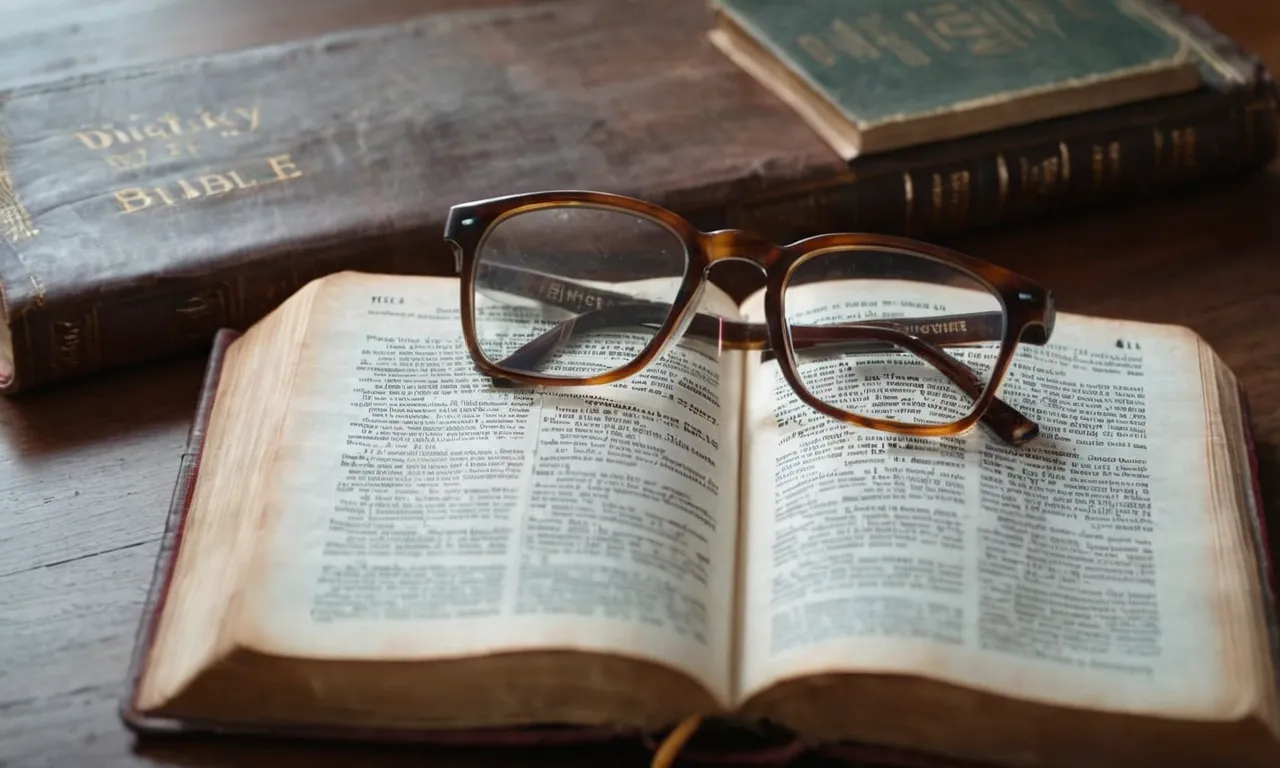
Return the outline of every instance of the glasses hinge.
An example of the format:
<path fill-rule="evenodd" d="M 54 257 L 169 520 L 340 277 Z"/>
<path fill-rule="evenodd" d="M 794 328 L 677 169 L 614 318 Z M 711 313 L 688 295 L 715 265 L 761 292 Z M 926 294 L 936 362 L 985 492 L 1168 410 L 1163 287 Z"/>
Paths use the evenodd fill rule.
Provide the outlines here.
<path fill-rule="evenodd" d="M 454 257 L 455 265 L 455 272 L 459 275 L 461 275 L 462 269 L 463 255 L 461 247 L 456 243 L 450 242 Z"/>

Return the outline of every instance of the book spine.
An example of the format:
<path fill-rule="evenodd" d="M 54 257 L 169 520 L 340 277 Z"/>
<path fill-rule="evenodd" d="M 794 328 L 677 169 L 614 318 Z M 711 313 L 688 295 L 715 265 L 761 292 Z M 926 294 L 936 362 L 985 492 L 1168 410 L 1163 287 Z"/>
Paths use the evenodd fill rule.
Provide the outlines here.
<path fill-rule="evenodd" d="M 999 225 L 1019 224 L 1051 215 L 1123 203 L 1263 168 L 1275 155 L 1277 146 L 1277 98 L 1269 82 L 1247 96 L 1179 110 L 1152 109 L 1121 121 L 1103 121 L 1097 130 L 1061 132 L 1034 127 L 957 145 L 899 152 L 856 165 L 847 178 L 804 189 L 745 200 L 728 207 L 717 224 L 757 231 L 782 243 L 821 231 L 866 231 L 931 239 Z"/>
<path fill-rule="evenodd" d="M 309 244 L 296 243 L 272 257 L 256 254 L 254 259 L 230 258 L 204 270 L 191 270 L 143 284 L 128 284 L 37 302 L 9 320 L 13 368 L 17 373 L 9 392 L 24 391 L 103 370 L 207 348 L 221 329 L 245 330 L 305 284 L 324 275 L 348 269 L 397 274 L 452 274 L 452 255 L 445 247 L 439 227 L 426 226 L 386 233 L 352 232 L 347 240 Z"/>

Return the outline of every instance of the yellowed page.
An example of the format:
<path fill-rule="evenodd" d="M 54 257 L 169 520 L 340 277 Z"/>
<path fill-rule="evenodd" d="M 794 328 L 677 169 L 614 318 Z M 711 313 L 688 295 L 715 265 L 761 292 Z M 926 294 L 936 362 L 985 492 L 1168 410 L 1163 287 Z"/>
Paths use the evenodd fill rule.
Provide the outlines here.
<path fill-rule="evenodd" d="M 297 355 L 296 341 L 303 336 L 318 283 L 309 284 L 229 346 L 217 386 L 198 473 L 184 524 L 168 592 L 162 604 L 157 631 L 139 686 L 136 706 L 145 711 L 172 698 L 209 664 L 226 654 L 235 641 L 225 617 L 236 594 L 236 583 L 245 577 L 257 543 L 256 531 L 263 514 L 261 502 L 270 479 L 261 469 L 272 461 L 276 439 L 282 427 L 281 411 L 289 396 Z"/>
<path fill-rule="evenodd" d="M 1116 322 L 1061 314 L 1049 347 L 1021 346 L 1001 395 L 1041 425 L 1043 435 L 1025 448 L 1009 448 L 980 426 L 959 438 L 909 438 L 862 429 L 820 415 L 797 400 L 772 363 L 748 356 L 744 452 L 744 595 L 741 691 L 744 699 L 784 679 L 834 671 L 909 673 L 1016 697 L 1098 709 L 1213 719 L 1238 717 L 1252 708 L 1252 695 L 1233 673 L 1226 637 L 1252 628 L 1222 626 L 1234 618 L 1215 572 L 1215 525 L 1206 453 L 1206 412 L 1194 334 L 1176 327 Z M 891 291 L 851 281 L 807 286 L 788 293 L 789 308 L 816 308 L 853 297 L 882 305 Z M 959 310 L 949 289 L 901 282 L 892 297 L 945 312 Z M 899 306 L 868 307 L 879 317 L 902 316 Z M 985 353 L 952 348 L 962 361 Z"/>
<path fill-rule="evenodd" d="M 439 658 L 539 649 L 568 649 L 621 654 L 663 663 L 692 675 L 728 705 L 732 575 L 735 555 L 741 353 L 718 355 L 714 347 L 674 347 L 642 374 L 613 386 L 533 390 L 497 388 L 473 369 L 461 336 L 457 280 L 354 275 L 333 282 L 317 300 L 286 422 L 269 510 L 270 526 L 255 586 L 245 597 L 243 615 L 256 630 L 243 642 L 271 652 L 316 658 Z"/>

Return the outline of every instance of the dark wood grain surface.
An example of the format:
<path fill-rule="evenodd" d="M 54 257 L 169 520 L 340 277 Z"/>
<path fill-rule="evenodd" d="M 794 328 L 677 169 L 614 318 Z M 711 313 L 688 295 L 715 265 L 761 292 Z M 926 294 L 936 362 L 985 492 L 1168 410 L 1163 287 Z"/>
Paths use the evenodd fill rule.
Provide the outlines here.
<path fill-rule="evenodd" d="M 553 765 L 644 764 L 640 753 L 477 754 L 329 745 L 287 745 L 234 740 L 136 742 L 120 724 L 115 709 L 204 361 L 190 357 L 99 377 L 37 395 L 0 402 L 0 766 L 263 765 Z M 1280 512 L 1280 168 L 1247 180 L 1130 208 L 965 238 L 959 245 L 973 254 L 1008 265 L 1054 288 L 1063 311 L 1184 324 L 1201 333 L 1240 376 L 1251 399 L 1265 505 Z M 28 83 L 110 67 L 271 42 L 358 24 L 385 22 L 417 13 L 467 4 L 467 0 L 316 0 L 306 3 L 261 3 L 244 0 L 18 0 L 0 5 L 0 84 Z M 1185 3 L 1262 55 L 1273 72 L 1280 71 L 1280 3 L 1244 0 L 1197 0 Z"/>

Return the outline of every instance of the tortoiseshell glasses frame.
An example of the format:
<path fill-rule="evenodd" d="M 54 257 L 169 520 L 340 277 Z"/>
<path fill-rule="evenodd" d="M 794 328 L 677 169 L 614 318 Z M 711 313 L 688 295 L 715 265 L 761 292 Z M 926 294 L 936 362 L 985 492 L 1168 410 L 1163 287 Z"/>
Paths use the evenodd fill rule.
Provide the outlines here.
<path fill-rule="evenodd" d="M 727 349 L 772 350 L 782 374 L 801 401 L 825 415 L 866 428 L 922 437 L 956 435 L 982 421 L 1006 442 L 1017 446 L 1037 436 L 1037 424 L 995 396 L 1020 343 L 1045 344 L 1053 331 L 1054 309 L 1051 294 L 1036 283 L 1001 267 L 936 245 L 901 237 L 851 233 L 823 234 L 780 246 L 742 229 L 702 232 L 676 213 L 641 200 L 608 193 L 572 190 L 513 195 L 457 205 L 450 209 L 444 237 L 454 250 L 461 287 L 461 316 L 464 339 L 477 369 L 499 385 L 581 386 L 614 383 L 639 372 L 682 335 L 708 339 Z M 656 302 L 519 266 L 479 262 L 478 255 L 493 229 L 508 219 L 544 208 L 584 208 L 627 213 L 661 225 L 683 244 L 686 269 L 672 302 Z M 942 265 L 986 288 L 1000 301 L 1001 311 L 820 325 L 787 324 L 785 310 L 786 290 L 796 268 L 820 254 L 848 249 L 868 249 L 917 257 L 924 264 Z M 920 424 L 850 413 L 811 394 L 797 371 L 795 351 L 822 345 L 869 352 L 903 349 L 939 370 L 974 402 L 970 412 L 946 424 Z M 474 304 L 479 271 L 488 285 L 499 284 L 503 292 L 576 313 L 499 361 L 488 359 L 478 340 Z M 574 333 L 634 325 L 658 329 L 632 361 L 598 375 L 580 378 L 536 374 L 537 364 Z M 758 266 L 765 273 L 765 325 L 733 321 L 696 310 L 712 264 L 727 260 L 744 260 Z M 943 348 L 997 340 L 1001 345 L 987 380 Z M 938 281 L 923 272 L 916 280 Z"/>

